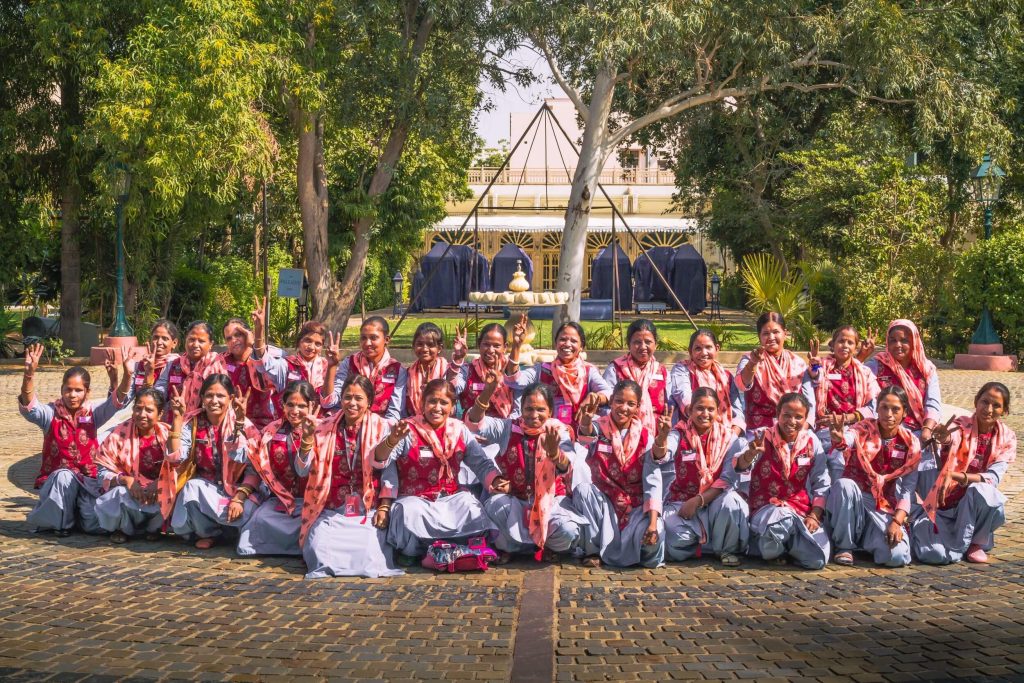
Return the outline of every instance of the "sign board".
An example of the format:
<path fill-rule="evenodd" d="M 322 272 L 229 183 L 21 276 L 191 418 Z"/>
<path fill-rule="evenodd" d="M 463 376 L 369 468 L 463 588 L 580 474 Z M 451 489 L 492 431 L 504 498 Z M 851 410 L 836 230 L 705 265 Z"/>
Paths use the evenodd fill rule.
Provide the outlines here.
<path fill-rule="evenodd" d="M 305 278 L 303 269 L 279 269 L 279 280 L 277 293 L 279 297 L 297 299 L 301 299 Z"/>

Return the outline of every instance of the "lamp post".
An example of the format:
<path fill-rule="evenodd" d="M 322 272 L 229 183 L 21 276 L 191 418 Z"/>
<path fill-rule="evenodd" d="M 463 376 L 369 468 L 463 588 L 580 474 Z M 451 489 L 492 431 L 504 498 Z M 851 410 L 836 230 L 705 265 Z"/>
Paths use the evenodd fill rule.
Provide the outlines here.
<path fill-rule="evenodd" d="M 395 275 L 392 278 L 394 293 L 394 301 L 393 316 L 399 316 L 399 308 L 401 303 L 404 279 L 400 271 L 396 271 Z"/>
<path fill-rule="evenodd" d="M 113 164 L 113 188 L 115 192 L 116 206 L 115 210 L 117 227 L 116 240 L 116 312 L 114 321 L 109 333 L 111 337 L 120 338 L 135 336 L 126 319 L 124 303 L 124 225 L 125 221 L 124 208 L 128 198 L 131 180 L 130 172 L 127 166 L 119 161 Z"/>
<path fill-rule="evenodd" d="M 984 212 L 984 240 L 991 239 L 993 207 L 999 198 L 1001 187 L 1006 175 L 1004 171 L 992 161 L 990 155 L 986 152 L 980 165 L 973 170 L 970 176 L 971 180 L 973 199 L 982 205 Z M 985 345 L 999 344 L 999 339 L 994 327 L 988 307 L 987 302 L 983 302 L 983 309 L 980 322 L 971 340 L 972 344 Z"/>
<path fill-rule="evenodd" d="M 716 313 L 718 318 L 721 321 L 720 294 L 721 278 L 716 271 L 712 274 L 711 281 L 711 314 L 710 319 L 714 320 Z"/>

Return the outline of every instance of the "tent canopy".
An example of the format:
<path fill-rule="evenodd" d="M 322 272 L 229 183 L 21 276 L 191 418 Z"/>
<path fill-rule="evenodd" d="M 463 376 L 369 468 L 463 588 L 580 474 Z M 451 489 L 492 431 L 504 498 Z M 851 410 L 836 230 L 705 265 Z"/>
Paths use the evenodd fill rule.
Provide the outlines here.
<path fill-rule="evenodd" d="M 632 267 L 628 256 L 617 242 L 614 249 L 607 247 L 601 250 L 592 263 L 591 269 L 590 298 L 595 299 L 612 299 L 614 287 L 614 269 L 613 254 L 617 257 L 618 265 L 618 290 L 614 304 L 617 310 L 624 310 L 632 308 L 633 297 L 632 274 Z"/>
<path fill-rule="evenodd" d="M 496 291 L 504 291 L 508 289 L 508 285 L 511 280 L 516 269 L 517 261 L 521 261 L 522 267 L 528 282 L 532 282 L 534 268 L 531 260 L 524 250 L 514 244 L 505 244 L 494 257 L 492 263 L 492 288 Z"/>
<path fill-rule="evenodd" d="M 442 260 L 442 256 L 448 245 L 438 241 L 421 260 L 419 272 L 414 275 L 413 288 L 413 297 L 423 288 L 423 283 L 436 269 L 437 273 L 433 277 L 417 303 L 415 310 L 455 306 L 466 299 L 471 288 L 479 290 L 489 288 L 488 265 L 485 256 L 464 245 L 453 245 Z M 476 271 L 474 276 L 471 266 L 475 259 Z"/>
<path fill-rule="evenodd" d="M 665 286 L 657 275 L 646 255 L 642 254 L 637 257 L 633 265 L 634 281 L 634 301 L 639 302 L 646 302 L 657 301 L 672 305 L 672 299 Z M 649 249 L 647 253 L 668 282 L 672 282 L 671 270 L 676 248 L 663 246 Z"/>
<path fill-rule="evenodd" d="M 707 268 L 704 260 L 698 251 L 690 244 L 684 244 L 677 249 L 672 260 L 670 280 L 673 290 L 689 313 L 694 314 L 702 312 L 706 306 L 706 288 Z"/>

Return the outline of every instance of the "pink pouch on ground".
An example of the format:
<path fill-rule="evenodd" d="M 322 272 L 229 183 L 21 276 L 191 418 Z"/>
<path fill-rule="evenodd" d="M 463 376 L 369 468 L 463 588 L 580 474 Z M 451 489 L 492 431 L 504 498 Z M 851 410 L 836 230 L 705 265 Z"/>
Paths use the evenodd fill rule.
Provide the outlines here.
<path fill-rule="evenodd" d="M 470 538 L 467 545 L 440 540 L 433 543 L 429 548 L 422 562 L 424 568 L 450 572 L 485 571 L 489 568 L 489 564 L 497 559 L 497 553 L 487 545 L 486 540 L 482 537 Z"/>

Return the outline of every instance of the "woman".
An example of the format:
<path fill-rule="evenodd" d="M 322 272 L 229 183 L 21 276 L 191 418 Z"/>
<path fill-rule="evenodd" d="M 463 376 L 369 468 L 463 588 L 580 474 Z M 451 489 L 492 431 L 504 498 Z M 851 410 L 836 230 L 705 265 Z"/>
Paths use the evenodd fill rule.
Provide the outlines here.
<path fill-rule="evenodd" d="M 459 375 L 453 380 L 453 385 L 464 413 L 468 412 L 485 389 L 487 377 L 490 372 L 502 373 L 508 362 L 506 354 L 507 334 L 505 327 L 498 323 L 491 323 L 483 327 L 478 337 L 478 345 L 479 357 L 465 365 L 458 356 L 460 347 L 465 345 L 463 337 L 458 336 L 454 345 L 452 365 L 459 369 Z M 501 382 L 487 402 L 486 415 L 490 417 L 501 418 L 515 417 L 519 411 L 520 398 L 516 390 Z"/>
<path fill-rule="evenodd" d="M 284 417 L 269 424 L 262 432 L 259 447 L 250 454 L 250 464 L 263 481 L 259 496 L 264 500 L 241 529 L 237 549 L 238 555 L 301 555 L 299 544 L 301 504 L 307 483 L 306 473 L 300 474 L 300 462 L 308 463 L 319 412 L 319 401 L 315 390 L 309 382 L 295 381 L 286 387 L 282 396 Z"/>
<path fill-rule="evenodd" d="M 371 409 L 374 413 L 389 420 L 400 420 L 408 378 L 408 374 L 399 361 L 392 358 L 388 350 L 390 341 L 389 326 L 386 320 L 379 316 L 372 316 L 364 320 L 360 328 L 360 351 L 350 355 L 339 364 L 332 397 L 325 408 L 332 409 L 338 405 L 341 397 L 341 389 L 349 377 L 357 374 L 368 378 L 374 386 L 374 403 Z"/>
<path fill-rule="evenodd" d="M 387 536 L 388 543 L 402 554 L 406 563 L 424 554 L 431 543 L 438 540 L 463 540 L 482 535 L 491 536 L 496 529 L 478 500 L 470 492 L 458 490 L 458 471 L 464 461 L 490 493 L 509 493 L 509 483 L 463 423 L 451 417 L 456 399 L 452 387 L 444 379 L 434 379 L 424 387 L 420 414 L 410 419 L 400 421 L 376 447 L 374 468 L 381 469 L 396 463 L 401 495 L 392 507 Z"/>
<path fill-rule="evenodd" d="M 831 418 L 836 415 L 844 427 L 875 416 L 875 401 L 880 389 L 873 373 L 856 358 L 856 354 L 861 345 L 857 328 L 848 325 L 837 328 L 828 345 L 832 352 L 829 356 L 819 357 L 819 342 L 815 338 L 810 341 L 810 376 L 815 387 L 818 430 L 817 434 L 827 452 L 831 449 L 830 436 Z"/>
<path fill-rule="evenodd" d="M 806 426 L 813 406 L 803 394 L 788 393 L 781 396 L 777 404 L 778 414 L 775 426 L 760 433 L 750 443 L 746 452 L 737 459 L 734 471 L 739 474 L 749 470 L 750 553 L 760 555 L 763 559 L 783 564 L 787 553 L 798 565 L 808 569 L 822 569 L 828 561 L 830 550 L 828 535 L 822 525 L 825 500 L 830 484 L 827 458 L 816 436 Z"/>
<path fill-rule="evenodd" d="M 118 396 L 120 404 L 125 405 L 132 400 L 136 393 L 143 388 L 153 386 L 162 373 L 167 364 L 178 358 L 179 354 L 175 353 L 180 337 L 180 333 L 174 323 L 166 319 L 159 319 L 152 325 L 147 348 L 147 354 L 139 362 L 135 363 L 132 372 L 132 379 L 126 395 Z"/>
<path fill-rule="evenodd" d="M 425 322 L 417 327 L 413 335 L 413 350 L 417 359 L 408 367 L 405 399 L 402 405 L 402 418 L 415 416 L 419 409 L 418 400 L 424 386 L 429 382 L 436 379 L 443 379 L 452 383 L 458 375 L 458 369 L 450 365 L 443 356 L 444 342 L 444 333 L 435 323 Z M 461 356 L 465 357 L 465 349 L 463 345 Z"/>
<path fill-rule="evenodd" d="M 258 430 L 262 430 L 277 418 L 275 407 L 275 389 L 273 383 L 259 371 L 258 358 L 262 358 L 268 352 L 267 348 L 254 349 L 254 334 L 245 321 L 239 318 L 230 318 L 223 328 L 224 342 L 228 349 L 219 356 L 224 374 L 229 376 L 238 394 L 243 394 L 247 396 L 246 416 Z M 254 320 L 258 320 L 263 311 L 258 307 L 252 314 Z M 279 350 L 273 349 L 269 353 L 280 355 Z"/>
<path fill-rule="evenodd" d="M 338 414 L 320 423 L 315 434 L 312 460 L 304 464 L 300 458 L 297 467 L 299 474 L 308 473 L 308 483 L 305 490 L 299 541 L 307 568 L 306 578 L 341 576 L 385 577 L 403 574 L 394 565 L 392 548 L 386 543 L 386 532 L 397 485 L 397 470 L 392 466 L 382 471 L 378 477 L 374 469 L 374 448 L 387 430 L 387 422 L 370 410 L 374 400 L 372 382 L 361 375 L 351 375 L 342 388 L 341 408 Z"/>
<path fill-rule="evenodd" d="M 904 425 L 919 435 L 922 445 L 930 441 L 934 427 L 941 416 L 941 398 L 937 373 L 934 365 L 927 359 L 919 331 L 913 322 L 903 319 L 891 321 L 886 334 L 886 350 L 879 353 L 864 364 L 874 373 L 881 388 L 896 385 L 904 389 L 909 399 L 910 409 L 904 419 Z M 931 463 L 930 452 L 923 457 Z"/>
<path fill-rule="evenodd" d="M 335 346 L 334 333 L 328 333 L 323 324 L 317 321 L 308 321 L 301 326 L 296 339 L 296 352 L 286 357 L 273 353 L 267 353 L 265 334 L 265 309 L 260 305 L 254 313 L 254 332 L 255 340 L 253 352 L 257 368 L 274 387 L 275 415 L 283 415 L 283 398 L 282 393 L 289 384 L 301 381 L 309 383 L 315 391 L 317 403 L 328 397 L 333 389 L 337 365 L 321 355 L 326 343 L 328 349 Z"/>
<path fill-rule="evenodd" d="M 641 396 L 641 388 L 631 380 L 621 380 L 612 392 L 610 413 L 594 420 L 596 406 L 585 406 L 579 426 L 580 442 L 588 447 L 586 459 L 591 481 L 576 485 L 572 492 L 572 508 L 587 521 L 588 529 L 583 566 L 597 567 L 602 562 L 610 566 L 627 567 L 639 564 L 646 567 L 661 566 L 664 556 L 663 529 L 656 517 L 654 527 L 648 526 L 646 513 L 652 510 L 660 512 L 660 500 L 651 499 L 644 501 L 643 483 L 644 461 L 652 456 L 661 461 L 668 453 L 668 439 L 671 428 L 670 417 L 660 417 L 656 437 L 644 427 L 639 415 Z"/>
<path fill-rule="evenodd" d="M 497 371 L 491 370 L 488 375 L 485 388 L 467 414 L 466 423 L 470 430 L 488 442 L 498 445 L 497 465 L 510 484 L 509 493 L 497 493 L 484 500 L 484 508 L 498 529 L 494 544 L 501 553 L 500 563 L 508 562 L 512 554 L 532 552 L 539 560 L 557 553 L 582 553 L 580 545 L 586 521 L 572 510 L 566 495 L 571 486 L 571 463 L 576 451 L 565 426 L 553 418 L 554 396 L 550 386 L 537 383 L 527 388 L 522 395 L 522 415 L 514 419 L 487 417 L 486 410 L 495 393 L 503 384 Z"/>
<path fill-rule="evenodd" d="M 182 396 L 172 395 L 171 406 L 174 417 L 168 441 L 168 452 L 178 466 L 179 482 L 183 482 L 169 522 L 175 534 L 187 538 L 195 538 L 195 548 L 211 549 L 227 529 L 242 527 L 258 506 L 258 496 L 253 496 L 261 481 L 255 471 L 247 466 L 249 453 L 258 448 L 260 433 L 245 417 L 245 409 L 250 397 L 238 392 L 227 375 L 218 373 L 208 376 L 200 388 L 201 408 L 187 413 Z"/>
<path fill-rule="evenodd" d="M 784 318 L 776 312 L 766 312 L 757 319 L 757 327 L 760 346 L 742 357 L 736 372 L 736 385 L 744 393 L 745 423 L 748 439 L 753 438 L 755 430 L 773 428 L 776 419 L 779 401 L 784 394 L 798 391 L 806 398 L 810 408 L 808 424 L 814 426 L 815 395 L 806 363 L 802 358 L 784 348 L 787 336 Z"/>
<path fill-rule="evenodd" d="M 96 502 L 96 512 L 100 526 L 110 533 L 111 541 L 120 545 L 138 533 L 146 533 L 146 540 L 156 540 L 170 515 L 177 495 L 177 474 L 171 460 L 167 458 L 169 427 L 159 420 L 165 406 L 163 396 L 152 386 L 144 386 L 135 393 L 131 419 L 117 426 L 104 440 L 97 461 L 99 478 L 105 492 Z"/>
<path fill-rule="evenodd" d="M 748 509 L 746 501 L 723 476 L 723 472 L 732 469 L 733 459 L 745 450 L 746 442 L 718 418 L 720 407 L 718 391 L 709 387 L 700 387 L 691 395 L 687 420 L 678 423 L 670 435 L 665 459 L 652 460 L 645 466 L 644 489 L 645 499 L 662 502 L 650 506 L 648 532 L 656 535 L 660 506 L 664 525 L 666 559 L 677 561 L 699 557 L 706 551 L 718 555 L 722 564 L 729 567 L 739 566 L 748 541 Z"/>
<path fill-rule="evenodd" d="M 944 564 L 957 562 L 963 559 L 973 563 L 986 563 L 994 542 L 994 532 L 1005 523 L 1006 496 L 997 489 L 1016 454 L 1016 434 L 999 419 L 1010 411 L 1010 394 L 1006 386 L 998 382 L 988 382 L 976 394 L 974 415 L 952 419 L 953 428 L 940 424 L 935 430 L 935 437 L 941 448 L 939 476 L 928 492 L 922 509 L 917 511 L 912 529 L 913 553 L 920 561 L 929 564 Z"/>
<path fill-rule="evenodd" d="M 613 386 L 622 380 L 627 379 L 634 381 L 641 387 L 641 418 L 645 427 L 651 432 L 655 432 L 658 418 L 664 415 L 671 415 L 672 405 L 668 397 L 674 393 L 668 372 L 655 357 L 658 342 L 657 329 L 652 321 L 645 319 L 637 319 L 631 323 L 627 330 L 628 353 L 615 359 L 606 368 L 603 377 L 608 386 Z"/>
<path fill-rule="evenodd" d="M 206 321 L 197 321 L 191 323 L 186 330 L 184 354 L 168 360 L 154 385 L 164 398 L 165 408 L 162 421 L 170 425 L 173 420 L 170 398 L 176 392 L 181 398 L 188 412 L 196 410 L 200 407 L 200 389 L 206 378 L 213 374 L 223 373 L 223 367 L 219 355 L 213 352 L 213 329 Z"/>
<path fill-rule="evenodd" d="M 713 331 L 700 328 L 691 335 L 688 348 L 690 359 L 676 363 L 671 373 L 672 400 L 679 412 L 679 419 L 685 420 L 695 392 L 702 387 L 709 387 L 717 394 L 720 410 L 716 411 L 716 419 L 732 429 L 737 436 L 743 436 L 745 431 L 743 395 L 737 386 L 734 377 L 717 359 L 721 347 Z"/>
<path fill-rule="evenodd" d="M 594 411 L 599 407 L 607 404 L 612 390 L 595 366 L 583 360 L 579 355 L 586 347 L 586 338 L 582 326 L 575 322 L 568 322 L 561 325 L 555 333 L 555 361 L 537 363 L 534 367 L 520 370 L 518 363 L 520 349 L 527 330 L 527 320 L 524 314 L 514 327 L 510 356 L 505 369 L 506 381 L 510 387 L 519 391 L 536 382 L 552 386 L 555 396 L 555 418 L 570 428 L 570 433 L 575 434 L 584 408 Z"/>
<path fill-rule="evenodd" d="M 40 491 L 38 502 L 26 519 L 39 530 L 53 530 L 57 536 L 64 537 L 70 535 L 76 524 L 86 533 L 103 533 L 95 512 L 95 502 L 100 493 L 95 460 L 98 454 L 97 430 L 120 409 L 112 393 L 100 405 L 93 408 L 88 405 L 90 375 L 86 369 L 78 366 L 68 369 L 63 375 L 60 399 L 46 405 L 39 402 L 34 392 L 34 377 L 44 350 L 42 344 L 31 344 L 26 348 L 23 381 L 18 401 L 19 411 L 26 420 L 40 428 L 44 432 L 41 468 L 33 486 Z M 108 356 L 108 369 L 113 361 Z"/>
<path fill-rule="evenodd" d="M 830 429 L 833 447 L 844 467 L 839 475 L 834 475 L 826 505 L 826 517 L 832 543 L 835 549 L 834 562 L 848 567 L 854 563 L 853 550 L 863 550 L 872 554 L 876 564 L 892 567 L 907 566 L 911 560 L 909 533 L 905 529 L 917 483 L 917 468 L 921 458 L 921 446 L 916 436 L 902 424 L 910 405 L 905 392 L 899 386 L 890 386 L 880 392 L 877 398 L 877 418 L 865 418 L 848 429 L 841 413 L 836 413 L 824 418 Z"/>

